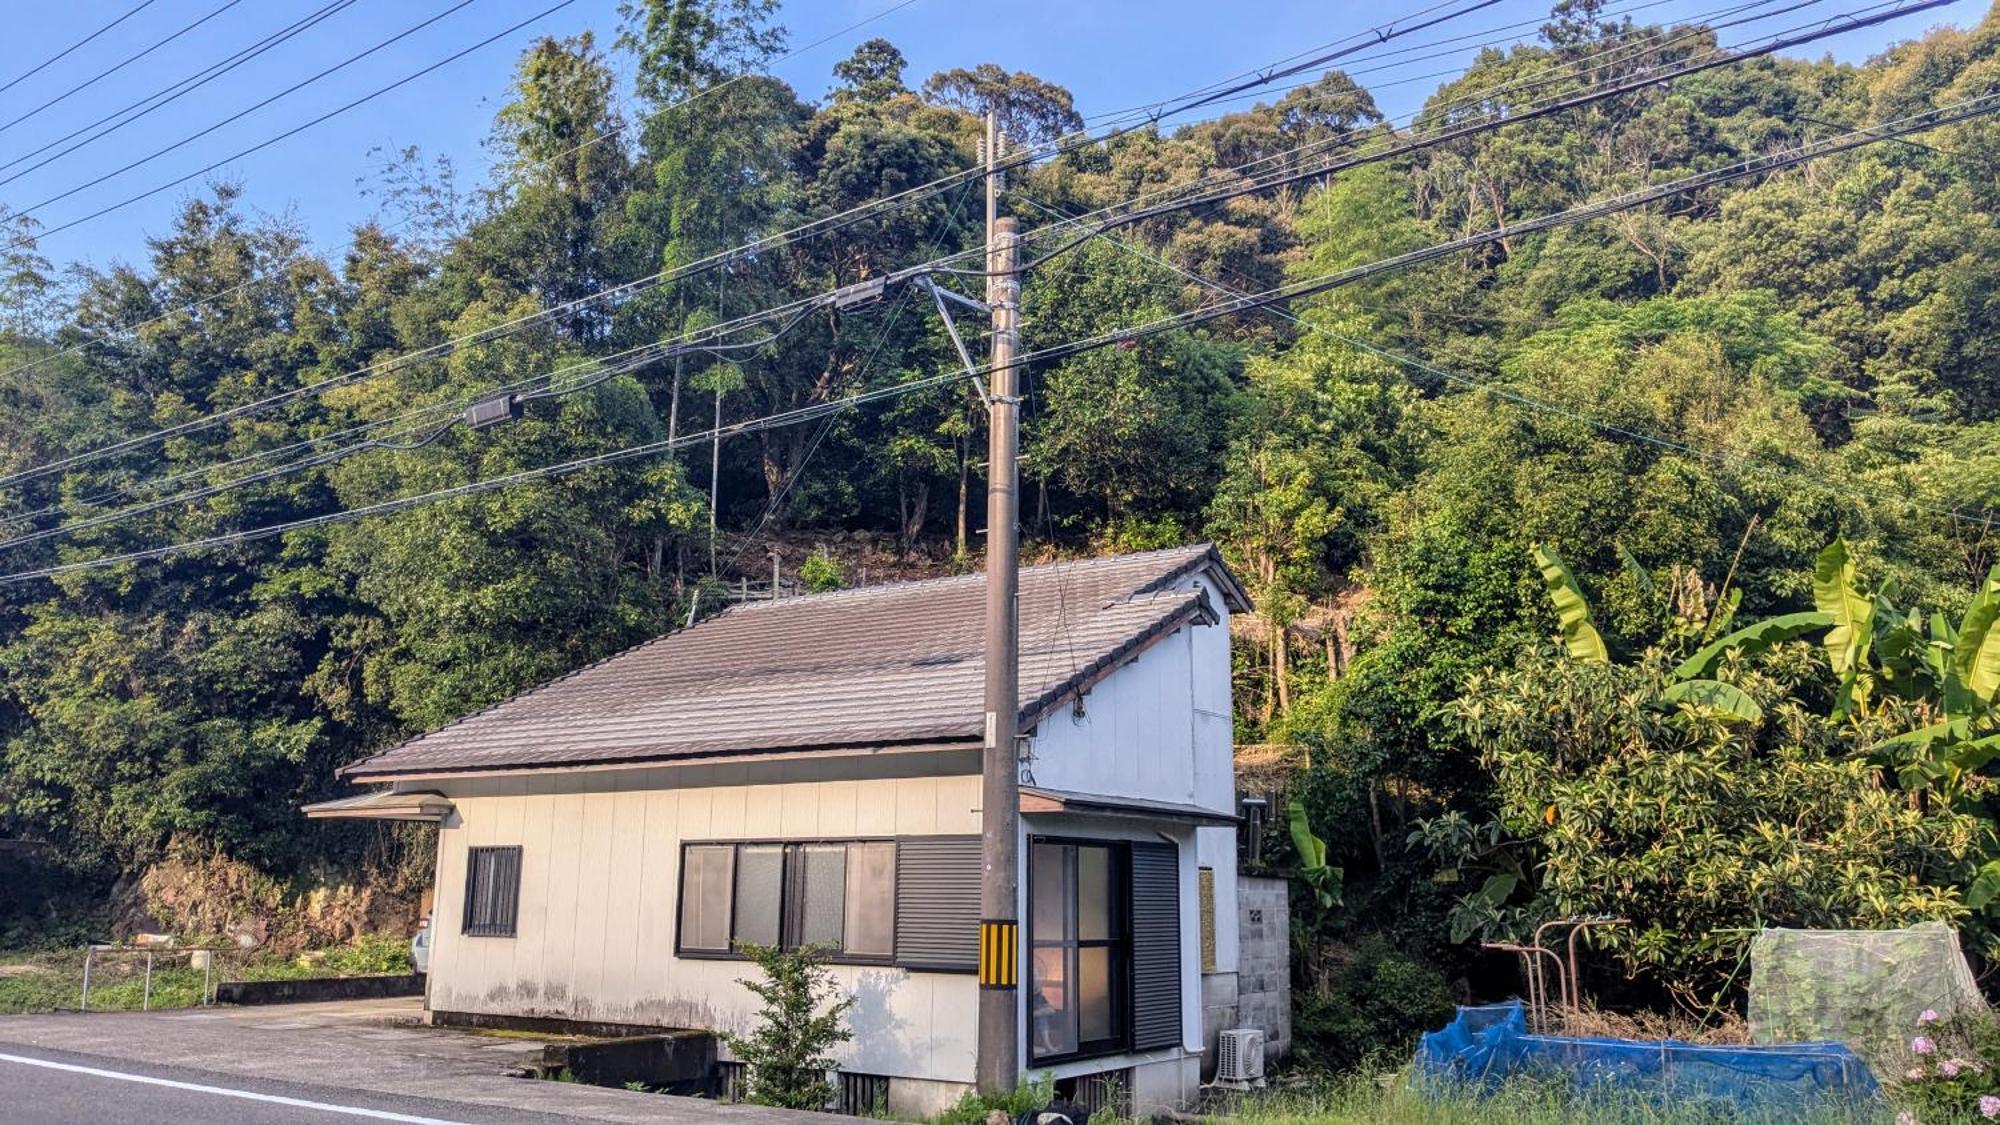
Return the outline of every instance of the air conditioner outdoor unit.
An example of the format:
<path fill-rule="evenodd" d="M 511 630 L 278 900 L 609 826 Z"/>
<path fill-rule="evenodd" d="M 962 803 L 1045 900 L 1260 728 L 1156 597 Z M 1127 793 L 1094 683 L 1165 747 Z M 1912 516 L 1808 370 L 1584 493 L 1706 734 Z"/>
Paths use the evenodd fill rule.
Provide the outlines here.
<path fill-rule="evenodd" d="M 1214 1084 L 1240 1089 L 1264 1085 L 1264 1034 L 1260 1029 L 1225 1029 L 1219 1034 L 1218 1062 Z"/>

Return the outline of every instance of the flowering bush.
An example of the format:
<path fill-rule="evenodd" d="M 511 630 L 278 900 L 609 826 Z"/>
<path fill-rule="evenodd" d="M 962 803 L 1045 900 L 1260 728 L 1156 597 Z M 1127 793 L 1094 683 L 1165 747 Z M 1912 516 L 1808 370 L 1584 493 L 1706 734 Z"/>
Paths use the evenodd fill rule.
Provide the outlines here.
<path fill-rule="evenodd" d="M 1896 1098 L 1906 1107 L 1897 1117 L 1897 1125 L 1909 1125 L 1967 1119 L 1974 1112 L 1987 1120 L 2000 1120 L 2000 1079 L 1989 1060 L 2000 1054 L 2000 1025 L 1987 1013 L 1947 1020 L 1928 1008 L 1917 1017 L 1915 1032 L 1908 1041 L 1908 1064 L 1895 1085 Z"/>

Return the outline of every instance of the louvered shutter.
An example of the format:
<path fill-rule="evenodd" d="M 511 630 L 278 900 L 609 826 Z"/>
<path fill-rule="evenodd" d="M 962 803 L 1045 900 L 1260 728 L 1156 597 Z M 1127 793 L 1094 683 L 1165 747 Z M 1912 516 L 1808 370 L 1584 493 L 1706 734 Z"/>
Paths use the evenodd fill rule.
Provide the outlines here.
<path fill-rule="evenodd" d="M 981 842 L 978 836 L 910 837 L 898 839 L 896 864 L 895 963 L 908 969 L 977 972 L 981 873 Z"/>
<path fill-rule="evenodd" d="M 1178 847 L 1163 843 L 1135 843 L 1131 846 L 1132 1030 L 1133 1048 L 1139 1050 L 1175 1046 L 1182 1042 L 1181 937 Z"/>

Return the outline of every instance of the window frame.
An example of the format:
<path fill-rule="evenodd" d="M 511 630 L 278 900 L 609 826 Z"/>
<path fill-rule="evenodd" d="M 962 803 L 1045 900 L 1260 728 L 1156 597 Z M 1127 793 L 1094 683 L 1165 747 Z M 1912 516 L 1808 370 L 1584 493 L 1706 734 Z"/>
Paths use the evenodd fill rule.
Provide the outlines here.
<path fill-rule="evenodd" d="M 518 937 L 521 887 L 523 876 L 523 848 L 519 845 L 475 845 L 467 847 L 464 883 L 464 898 L 460 931 L 462 936 L 512 939 Z M 498 922 L 473 923 L 474 904 L 480 896 L 476 876 L 479 869 L 477 858 L 483 853 L 493 854 L 512 853 L 512 868 L 511 907 L 505 929 L 499 928 Z"/>
<path fill-rule="evenodd" d="M 1114 937 L 1107 939 L 1070 938 L 1068 921 L 1059 941 L 1066 957 L 1085 948 L 1111 949 L 1110 1000 L 1117 1033 L 1108 1038 L 1086 1041 L 1081 1038 L 1080 1016 L 1077 1045 L 1073 1051 L 1045 1055 L 1036 1052 L 1032 1041 L 1034 973 L 1034 952 L 1037 947 L 1033 910 L 1034 898 L 1033 862 L 1024 862 L 1026 915 L 1023 947 L 1028 954 L 1024 985 L 1029 992 L 1026 1028 L 1028 1064 L 1037 1067 L 1130 1053 L 1135 1019 L 1133 1000 L 1133 940 L 1131 910 L 1132 880 L 1131 847 L 1130 840 L 1029 834 L 1024 855 L 1031 858 L 1035 845 L 1106 848 L 1110 853 L 1112 888 L 1106 911 Z M 1065 883 L 1072 886 L 1079 866 L 1073 851 L 1063 866 Z M 1066 961 L 1065 988 L 1076 989 L 1080 972 Z M 1066 920 L 1080 916 L 1079 906 L 1073 894 L 1064 904 Z"/>
<path fill-rule="evenodd" d="M 781 847 L 778 932 L 781 945 L 790 938 L 794 928 L 795 893 L 791 885 L 795 855 L 802 857 L 804 849 L 813 846 L 885 844 L 897 846 L 897 836 L 853 836 L 829 838 L 786 838 L 685 839 L 681 841 L 674 904 L 674 957 L 690 960 L 745 961 L 749 959 L 734 946 L 738 920 L 735 881 L 742 847 Z M 686 946 L 681 919 L 685 904 L 688 849 L 699 847 L 727 847 L 733 850 L 727 932 L 732 946 L 726 950 Z M 889 882 L 889 952 L 885 954 L 851 954 L 844 949 L 826 955 L 827 963 L 872 966 L 896 965 L 896 938 L 895 913 L 900 890 L 892 861 Z M 846 888 L 843 882 L 842 895 L 844 909 Z M 843 945 L 845 920 L 843 911 Z"/>

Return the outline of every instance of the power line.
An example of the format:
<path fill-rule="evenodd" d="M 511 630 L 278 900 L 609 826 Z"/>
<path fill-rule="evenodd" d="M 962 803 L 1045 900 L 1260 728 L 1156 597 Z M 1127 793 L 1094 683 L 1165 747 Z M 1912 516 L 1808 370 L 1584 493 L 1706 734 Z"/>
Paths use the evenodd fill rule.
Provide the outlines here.
<path fill-rule="evenodd" d="M 1894 10 L 1867 16 L 1836 17 L 1808 33 L 1774 38 L 1760 45 L 1722 52 L 1640 76 L 1628 78 L 1574 94 L 1546 99 L 1501 116 L 1444 129 L 1431 135 L 1385 146 L 1371 152 L 1360 152 L 1329 165 L 1275 173 L 1259 182 L 1189 199 L 1173 201 L 1103 219 L 1083 234 L 1077 235 L 1038 257 L 1028 268 L 1036 267 L 1102 233 L 1157 217 L 1321 177 L 1332 172 L 1388 159 L 1413 151 L 1497 130 L 1504 126 L 1540 118 L 1672 80 L 1907 15 L 1947 5 L 1956 0 L 1916 0 L 1912 3 L 1899 3 Z M 1831 25 L 1842 18 L 1846 21 L 1837 27 Z"/>
<path fill-rule="evenodd" d="M 726 335 L 773 313 L 761 313 L 727 324 L 690 332 L 677 340 L 640 345 L 612 356 L 585 360 L 512 386 L 406 412 L 391 419 L 351 428 L 331 437 L 387 431 L 391 424 L 426 415 L 430 423 L 413 423 L 404 429 L 420 432 L 411 438 L 369 437 L 272 467 L 105 513 L 0 540 L 0 551 L 104 526 L 335 463 L 374 450 L 409 451 L 427 446 L 461 424 L 470 424 L 466 410 L 474 403 L 485 402 L 512 391 L 511 400 L 521 404 L 578 393 L 678 354 L 697 352 L 720 353 L 766 346 L 799 325 L 818 305 L 810 298 L 791 307 L 798 309 L 783 325 L 764 337 L 739 343 L 709 344 L 696 337 Z M 230 462 L 183 472 L 162 480 L 160 484 L 206 476 L 229 466 L 266 458 L 252 454 Z M 330 437 L 270 450 L 273 456 L 325 443 Z M 562 374 L 588 370 L 587 378 L 559 387 L 555 382 Z M 14 518 L 13 523 L 59 509 L 54 507 Z"/>
<path fill-rule="evenodd" d="M 293 128 L 197 170 L 76 219 L 41 231 L 33 240 L 16 239 L 15 246 L 74 227 L 160 193 L 275 144 L 403 86 L 576 2 L 560 0 L 555 4 L 475 44 Z M 422 30 L 477 1 L 459 0 L 442 11 L 225 119 L 86 182 L 22 208 L 17 214 L 29 215 L 53 203 L 61 201 L 176 150 Z"/>
<path fill-rule="evenodd" d="M 193 310 L 257 284 L 263 278 L 254 278 L 204 296 L 162 313 L 120 328 L 89 336 L 85 340 L 0 373 L 0 377 L 9 376 L 36 368 L 108 338 L 112 335 L 130 333 Z M 778 61 L 787 60 L 917 2 L 917 0 L 900 0 L 895 4 L 838 31 L 781 56 Z M 682 108 L 711 95 L 742 79 L 744 75 L 738 75 L 657 110 L 653 116 Z M 543 167 L 601 139 L 601 136 L 529 165 L 529 169 Z M 336 0 L 321 11 L 329 15 L 351 4 L 356 0 Z M 392 224 L 387 229 L 392 230 L 402 224 Z"/>
<path fill-rule="evenodd" d="M 244 0 L 226 0 L 223 4 L 183 26 L 169 35 L 156 41 L 87 79 L 73 86 L 14 118 L 0 125 L 0 133 L 36 115 L 169 44 L 240 4 Z"/>
<path fill-rule="evenodd" d="M 552 4 L 520 22 L 484 38 L 478 42 L 442 58 L 436 62 L 407 74 L 385 86 L 381 86 L 345 104 L 309 120 L 303 124 L 297 124 L 275 136 L 269 136 L 244 149 L 214 161 L 193 170 L 184 176 L 178 176 L 161 184 L 157 184 L 133 196 L 127 196 L 108 206 L 101 206 L 96 210 L 68 221 L 45 228 L 36 234 L 36 238 L 18 238 L 9 244 L 7 248 L 17 248 L 36 241 L 64 230 L 69 230 L 74 226 L 80 226 L 96 218 L 100 218 L 117 210 L 123 210 L 136 203 L 166 191 L 179 186 L 199 176 L 203 176 L 227 164 L 231 164 L 255 152 L 260 152 L 283 140 L 287 140 L 323 122 L 327 122 L 349 110 L 368 103 L 393 90 L 398 90 L 435 70 L 439 70 L 459 60 L 481 48 L 485 48 L 497 42 L 535 22 L 562 10 L 572 4 L 576 4 L 576 0 L 556 0 L 556 4 Z M 418 28 L 413 28 L 401 34 L 411 34 L 426 24 L 433 22 L 469 4 L 473 0 L 461 0 L 455 6 L 431 18 L 422 24 L 418 24 Z M 74 194 L 74 189 L 72 192 L 65 192 L 59 196 L 53 196 L 27 209 L 32 210 L 37 207 Z M 105 181 L 108 176 L 99 176 L 94 180 L 90 180 L 90 184 L 84 184 L 84 186 L 91 186 Z M 131 168 L 137 164 L 128 164 L 127 168 Z"/>
<path fill-rule="evenodd" d="M 1516 389 L 1455 372 L 1387 348 L 1333 330 L 1276 305 L 1266 305 L 1260 311 L 1363 352 L 1473 391 L 1490 393 L 1514 405 L 1581 423 L 1615 437 L 1630 439 L 1682 455 L 1773 476 L 1800 479 L 1840 493 L 1847 485 L 1801 469 L 1760 463 L 1751 456 L 1733 456 L 1617 424 L 1534 397 Z M 1243 291 L 1200 275 L 1152 252 L 1107 234 L 1103 241 L 1143 260 L 1157 264 L 1190 281 L 1228 297 L 1243 297 Z M 1985 526 L 1992 524 L 1993 514 L 1977 515 L 1897 496 L 1896 501 L 1916 511 Z M 1061 219 L 1063 213 L 1031 199 L 1029 204 Z"/>
<path fill-rule="evenodd" d="M 155 443 L 166 438 L 205 429 L 230 419 L 312 395 L 370 373 L 393 369 L 406 363 L 447 353 L 464 343 L 493 338 L 597 301 L 626 295 L 701 272 L 734 259 L 842 228 L 861 221 L 877 212 L 904 205 L 987 174 L 985 167 L 975 167 L 956 173 L 952 173 L 887 197 L 859 205 L 844 212 L 800 225 L 780 235 L 772 236 L 709 257 L 676 269 L 664 271 L 592 294 L 560 306 L 525 315 L 502 325 L 438 344 L 404 356 L 378 362 L 362 369 L 172 427 L 111 444 L 35 468 L 0 477 L 0 489 L 45 476 L 53 472 L 105 456 Z M 1042 155 L 1057 154 L 1089 144 L 1102 143 L 1085 132 L 1014 153 L 997 164 L 1001 172 L 1025 165 Z M 604 139 L 614 133 L 600 134 L 548 159 L 558 159 Z M 904 0 L 879 15 L 885 15 L 916 0 Z M 48 361 L 51 357 L 43 357 L 8 374 Z M 1403 33 L 1391 30 L 1377 33 L 1386 38 Z M 721 84 L 726 86 L 745 77 L 740 75 Z M 310 122 L 292 133 L 316 123 Z M 284 137 L 265 142 L 266 146 Z M 562 7 L 574 0 L 564 0 Z M 201 173 L 195 172 L 182 181 Z M 1129 130 L 1117 130 L 1114 135 Z M 673 107 L 662 108 L 661 113 Z"/>
<path fill-rule="evenodd" d="M 0 171 L 5 171 L 118 118 L 117 123 L 14 176 L 0 179 L 2 185 L 114 133 L 141 119 L 304 32 L 353 5 L 358 0 L 329 0 L 323 6 L 230 55 L 27 152 L 0 164 Z"/>
<path fill-rule="evenodd" d="M 1009 361 L 1018 368 L 1154 336 L 1327 291 L 1492 242 L 1613 214 L 1686 192 L 1789 168 L 1815 159 L 1977 118 L 2000 110 L 2000 92 L 1935 108 L 1801 147 L 1788 153 L 1760 157 L 1664 184 L 1330 274 L 1252 294 L 1243 294 L 1210 309 L 1170 316 L 1023 354 Z M 712 429 L 365 506 L 201 539 L 4 575 L 1 584 L 55 576 L 238 543 L 389 513 L 653 455 L 696 442 L 746 434 L 817 418 L 861 404 L 971 378 L 990 370 L 988 363 Z"/>
<path fill-rule="evenodd" d="M 820 445 L 833 427 L 835 417 L 829 416 L 823 423 L 783 486 L 773 494 L 752 530 L 728 561 L 727 568 L 733 569 L 742 556 L 759 538 L 765 527 L 774 517 L 796 486 Z M 867 376 L 908 304 L 910 288 L 906 286 L 902 290 L 894 307 L 868 354 L 856 370 L 856 380 L 865 384 Z M 931 243 L 929 253 L 935 256 L 963 213 L 964 205 L 971 193 L 972 183 L 968 182 L 960 191 L 957 201 L 950 215 L 945 219 Z"/>
<path fill-rule="evenodd" d="M 151 5 L 155 0 L 142 0 L 138 4 L 104 25 L 91 32 L 68 47 L 0 86 L 0 94 L 10 89 L 69 55 L 132 17 Z"/>
<path fill-rule="evenodd" d="M 745 79 L 749 74 L 740 74 L 683 100 L 661 108 L 632 122 L 623 123 L 616 128 L 590 137 L 568 149 L 537 162 L 529 167 L 539 167 L 564 158 L 592 145 L 603 142 L 628 130 L 635 124 L 643 124 L 665 113 Z M 1043 156 L 1058 155 L 1076 148 L 1103 142 L 1139 126 L 1134 125 L 1115 130 L 1101 138 L 1093 138 L 1086 132 L 1074 134 L 1009 156 L 1000 166 L 1003 172 L 1029 163 Z M 890 202 L 906 196 L 919 198 L 926 194 L 945 190 L 968 179 L 984 174 L 984 169 L 976 168 L 945 176 L 890 197 Z M 900 0 L 894 4 L 868 17 L 780 57 L 781 62 L 913 4 L 917 0 Z M 11 369 L 4 374 L 13 374 L 36 367 L 62 355 L 70 354 L 104 336 L 100 336 Z M 176 311 L 184 311 L 243 289 L 254 282 L 247 281 L 191 303 Z M 173 314 L 167 313 L 156 316 L 124 330 L 129 331 L 164 319 Z M 1157 110 L 1149 116 L 1148 121 L 1154 122 L 1179 110 Z M 1376 29 L 1372 32 L 1382 38 L 1390 38 L 1406 32 Z M 38 238 L 65 228 L 59 227 L 39 232 Z M 633 285 L 660 279 L 655 275 Z M 78 221 L 87 221 L 98 216 L 94 214 Z M 355 0 L 339 0 L 343 6 Z M 120 204 L 106 210 L 114 210 L 126 204 Z M 0 171 L 8 166 L 0 164 Z"/>

